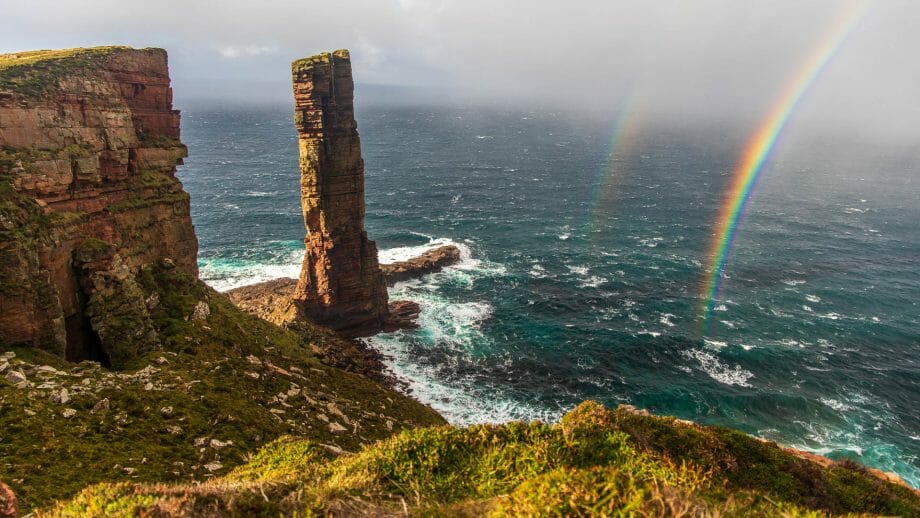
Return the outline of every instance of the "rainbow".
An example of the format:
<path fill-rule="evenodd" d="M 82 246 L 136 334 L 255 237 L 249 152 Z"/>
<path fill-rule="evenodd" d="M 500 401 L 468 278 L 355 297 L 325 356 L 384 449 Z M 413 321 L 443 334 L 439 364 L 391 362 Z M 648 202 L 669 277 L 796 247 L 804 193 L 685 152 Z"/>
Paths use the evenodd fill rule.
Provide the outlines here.
<path fill-rule="evenodd" d="M 743 152 L 723 201 L 708 252 L 708 266 L 702 294 L 703 305 L 702 326 L 704 334 L 708 332 L 712 313 L 717 301 L 721 298 L 722 282 L 741 220 L 764 166 L 782 131 L 789 121 L 796 108 L 817 78 L 843 45 L 849 35 L 868 11 L 871 0 L 857 0 L 845 9 L 826 35 L 812 51 L 762 122 Z"/>
<path fill-rule="evenodd" d="M 638 129 L 636 97 L 632 91 L 622 102 L 613 126 L 600 171 L 597 179 L 592 185 L 583 228 L 584 234 L 590 239 L 595 230 L 595 226 L 602 214 L 610 211 L 610 206 L 614 203 L 617 192 L 617 173 L 626 170 L 624 163 L 629 156 L 629 147 L 635 142 Z"/>

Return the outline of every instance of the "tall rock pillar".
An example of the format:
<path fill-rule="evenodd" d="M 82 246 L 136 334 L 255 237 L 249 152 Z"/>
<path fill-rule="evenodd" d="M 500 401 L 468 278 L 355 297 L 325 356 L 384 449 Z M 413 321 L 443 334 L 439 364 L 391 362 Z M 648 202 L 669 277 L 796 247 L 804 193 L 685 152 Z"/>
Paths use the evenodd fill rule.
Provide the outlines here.
<path fill-rule="evenodd" d="M 295 61 L 292 65 L 293 88 L 295 103 L 294 118 L 299 137 L 301 193 L 306 234 L 305 241 L 306 250 L 300 277 L 292 300 L 300 316 L 354 336 L 374 333 L 380 329 L 388 315 L 386 284 L 378 263 L 376 244 L 368 239 L 364 227 L 364 167 L 354 113 L 351 65 L 348 50 L 340 50 Z"/>

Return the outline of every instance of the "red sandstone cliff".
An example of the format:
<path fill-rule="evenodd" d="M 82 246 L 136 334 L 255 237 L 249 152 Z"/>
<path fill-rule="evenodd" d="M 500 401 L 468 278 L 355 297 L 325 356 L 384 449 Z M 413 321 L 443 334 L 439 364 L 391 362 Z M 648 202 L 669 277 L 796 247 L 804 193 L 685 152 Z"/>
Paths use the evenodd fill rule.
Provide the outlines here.
<path fill-rule="evenodd" d="M 143 300 L 133 286 L 133 275 L 145 264 L 169 258 L 180 269 L 196 275 L 197 243 L 190 217 L 188 196 L 175 176 L 176 166 L 188 152 L 179 139 L 179 112 L 174 110 L 165 50 L 109 47 L 0 55 L 0 343 L 34 345 L 74 360 L 91 359 L 116 363 L 134 350 L 148 346 L 155 340 Z"/>
<path fill-rule="evenodd" d="M 348 51 L 341 50 L 295 61 L 292 66 L 295 107 L 295 124 L 299 138 L 302 205 L 307 233 L 305 239 L 306 251 L 302 271 L 292 298 L 297 315 L 352 335 L 370 334 L 380 329 L 388 316 L 386 284 L 378 263 L 376 246 L 364 230 L 364 167 L 354 113 L 351 65 Z"/>

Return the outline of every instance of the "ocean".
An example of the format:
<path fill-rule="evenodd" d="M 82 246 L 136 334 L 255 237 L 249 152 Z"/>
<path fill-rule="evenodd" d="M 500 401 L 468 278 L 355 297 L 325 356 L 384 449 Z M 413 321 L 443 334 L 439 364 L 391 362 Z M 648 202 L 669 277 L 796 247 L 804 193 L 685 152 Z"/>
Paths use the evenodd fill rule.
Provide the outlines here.
<path fill-rule="evenodd" d="M 711 320 L 702 322 L 708 253 L 722 197 L 752 127 L 724 123 L 664 122 L 624 112 L 607 118 L 560 111 L 481 107 L 392 107 L 359 105 L 357 114 L 366 167 L 367 229 L 386 263 L 447 242 L 461 247 L 464 260 L 447 270 L 390 288 L 390 299 L 410 299 L 421 303 L 420 329 L 374 336 L 370 341 L 414 395 L 456 424 L 537 419 L 553 421 L 583 400 L 633 404 L 657 413 L 726 426 L 834 458 L 847 457 L 900 475 L 917 488 L 920 481 L 920 150 L 808 136 L 791 131 L 771 156 L 740 225 Z M 183 138 L 191 153 L 178 174 L 191 195 L 202 279 L 219 290 L 300 273 L 304 231 L 300 209 L 296 137 L 289 107 L 192 106 L 183 108 Z"/>

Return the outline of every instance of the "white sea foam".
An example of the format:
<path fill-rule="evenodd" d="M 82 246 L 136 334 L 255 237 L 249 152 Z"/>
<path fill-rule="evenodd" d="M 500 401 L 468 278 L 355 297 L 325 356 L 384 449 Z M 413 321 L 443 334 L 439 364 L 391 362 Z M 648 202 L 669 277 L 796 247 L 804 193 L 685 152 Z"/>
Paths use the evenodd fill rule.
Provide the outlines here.
<path fill-rule="evenodd" d="M 571 272 L 580 275 L 586 275 L 590 272 L 589 271 L 588 267 L 584 266 L 567 266 L 567 267 L 570 271 Z"/>
<path fill-rule="evenodd" d="M 855 407 L 846 404 L 835 399 L 827 398 L 822 398 L 821 400 L 824 404 L 833 409 L 841 412 L 854 410 Z"/>
<path fill-rule="evenodd" d="M 718 350 L 720 350 L 728 346 L 728 343 L 723 341 L 718 341 L 714 340 L 704 339 L 703 341 L 707 348 Z"/>
<path fill-rule="evenodd" d="M 303 249 L 294 249 L 289 252 L 276 257 L 274 263 L 268 263 L 242 260 L 238 261 L 204 260 L 199 262 L 199 273 L 201 280 L 216 290 L 222 292 L 239 287 L 285 277 L 297 278 L 299 276 L 303 258 Z"/>
<path fill-rule="evenodd" d="M 806 295 L 805 297 L 808 302 L 815 303 L 820 303 L 822 299 L 819 297 L 815 295 Z"/>
<path fill-rule="evenodd" d="M 419 363 L 413 355 L 403 331 L 391 334 L 379 334 L 367 340 L 371 346 L 388 357 L 386 364 L 395 375 L 407 382 L 409 390 L 414 397 L 435 409 L 451 423 L 457 425 L 467 425 L 475 423 L 496 423 L 514 420 L 527 420 L 538 418 L 548 421 L 554 421 L 559 416 L 544 409 L 520 403 L 496 393 L 483 393 L 483 387 L 476 385 L 474 380 L 461 379 L 447 380 L 438 371 L 437 367 Z"/>
<path fill-rule="evenodd" d="M 461 261 L 441 271 L 421 278 L 399 283 L 390 289 L 390 299 L 411 299 L 420 304 L 419 329 L 377 335 L 368 339 L 368 343 L 387 357 L 385 363 L 394 374 L 405 381 L 414 397 L 431 406 L 454 424 L 463 425 L 477 423 L 540 418 L 550 421 L 560 417 L 554 413 L 538 406 L 521 403 L 492 390 L 474 376 L 454 376 L 444 364 L 427 361 L 418 355 L 419 347 L 451 350 L 452 361 L 473 362 L 483 349 L 489 349 L 490 339 L 480 328 L 492 318 L 493 306 L 486 300 L 458 300 L 455 295 L 448 297 L 441 293 L 440 287 L 447 283 L 469 289 L 477 279 L 502 274 L 506 271 L 502 265 L 473 257 L 469 246 L 444 239 L 432 239 L 430 244 L 380 252 L 389 259 L 410 256 L 443 244 L 454 244 L 461 249 Z M 545 269 L 540 264 L 534 264 L 530 273 L 545 274 Z"/>
<path fill-rule="evenodd" d="M 714 310 L 715 311 L 724 312 L 728 310 L 727 306 L 724 304 L 719 304 L 713 308 Z"/>
<path fill-rule="evenodd" d="M 598 287 L 608 281 L 607 279 L 599 276 L 593 275 L 579 282 L 579 286 L 583 288 L 588 287 Z"/>
<path fill-rule="evenodd" d="M 381 264 L 390 264 L 395 262 L 404 261 L 417 257 L 429 251 L 442 246 L 453 245 L 461 249 L 461 259 L 464 246 L 469 253 L 469 248 L 465 245 L 457 243 L 448 238 L 432 238 L 429 236 L 423 236 L 429 238 L 429 242 L 421 245 L 406 246 L 380 250 L 378 253 L 378 259 Z"/>
<path fill-rule="evenodd" d="M 785 279 L 781 281 L 787 285 L 791 286 L 795 286 L 799 285 L 804 284 L 807 282 L 803 280 L 793 279 Z"/>
<path fill-rule="evenodd" d="M 753 373 L 744 369 L 738 365 L 731 367 L 725 364 L 721 361 L 712 353 L 698 349 L 692 349 L 681 352 L 686 358 L 696 360 L 699 364 L 700 369 L 702 370 L 713 379 L 725 385 L 735 385 L 743 387 L 751 387 L 748 381 L 754 377 Z"/>
<path fill-rule="evenodd" d="M 673 314 L 665 313 L 660 315 L 659 320 L 660 323 L 665 325 L 669 327 L 674 327 L 675 325 L 672 320 L 676 316 Z"/>

